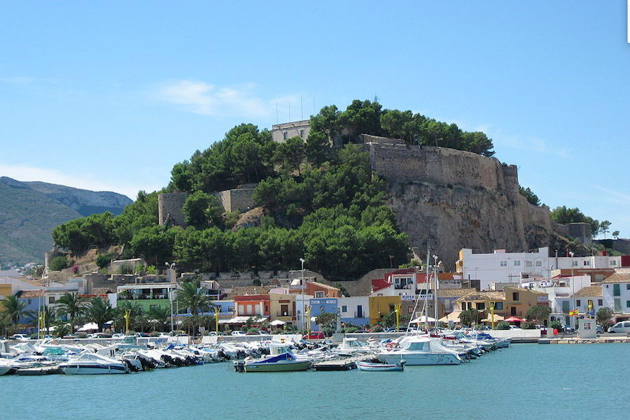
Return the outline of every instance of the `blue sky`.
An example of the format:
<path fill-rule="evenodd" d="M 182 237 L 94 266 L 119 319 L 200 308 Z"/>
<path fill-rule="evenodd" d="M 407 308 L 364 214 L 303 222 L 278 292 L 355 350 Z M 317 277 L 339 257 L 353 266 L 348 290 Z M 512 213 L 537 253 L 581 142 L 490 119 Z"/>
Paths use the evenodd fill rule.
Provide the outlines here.
<path fill-rule="evenodd" d="M 319 1 L 315 2 L 275 1 L 132 1 L 118 2 L 92 0 L 0 2 L 0 174 L 22 180 L 39 180 L 95 190 L 112 190 L 135 198 L 138 190 L 153 191 L 168 184 L 171 167 L 218 140 L 234 125 L 247 121 L 269 129 L 276 121 L 276 103 L 280 122 L 305 118 L 326 104 L 344 107 L 354 99 L 379 99 L 385 108 L 410 109 L 440 120 L 457 123 L 466 130 L 484 130 L 494 141 L 497 159 L 518 166 L 521 185 L 529 187 L 551 208 L 561 205 L 577 207 L 592 218 L 609 220 L 622 237 L 630 237 L 630 193 L 623 159 L 630 155 L 630 46 L 627 42 L 627 0 L 587 1 Z"/>

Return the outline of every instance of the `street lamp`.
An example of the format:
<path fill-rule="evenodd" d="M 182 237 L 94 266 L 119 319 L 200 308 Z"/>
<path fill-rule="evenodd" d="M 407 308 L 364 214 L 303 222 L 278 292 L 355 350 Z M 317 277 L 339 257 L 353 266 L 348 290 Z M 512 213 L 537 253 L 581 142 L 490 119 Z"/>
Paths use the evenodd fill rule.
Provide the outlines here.
<path fill-rule="evenodd" d="M 575 288 L 574 267 L 574 254 L 573 252 L 569 252 L 569 254 L 571 258 L 571 282 L 572 292 L 573 308 L 571 312 L 573 313 L 574 312 L 576 307 Z M 574 322 L 572 322 L 574 330 L 576 329 L 577 318 L 572 318 Z M 576 315 L 571 315 L 572 317 Z"/>
<path fill-rule="evenodd" d="M 302 299 L 301 306 L 302 306 L 301 311 L 301 321 L 300 319 L 301 328 L 304 329 L 305 323 L 305 312 L 304 314 L 305 308 L 304 297 L 305 293 L 304 292 L 305 288 L 304 279 L 304 266 L 305 260 L 304 258 L 300 258 L 301 266 L 301 295 Z"/>
<path fill-rule="evenodd" d="M 171 283 L 169 289 L 170 316 L 170 325 L 171 333 L 174 329 L 173 314 L 173 284 L 172 284 L 175 276 L 173 275 L 173 271 L 176 264 L 174 263 L 170 264 L 166 261 L 165 264 L 168 268 L 167 269 L 167 274 L 169 277 L 169 282 Z"/>

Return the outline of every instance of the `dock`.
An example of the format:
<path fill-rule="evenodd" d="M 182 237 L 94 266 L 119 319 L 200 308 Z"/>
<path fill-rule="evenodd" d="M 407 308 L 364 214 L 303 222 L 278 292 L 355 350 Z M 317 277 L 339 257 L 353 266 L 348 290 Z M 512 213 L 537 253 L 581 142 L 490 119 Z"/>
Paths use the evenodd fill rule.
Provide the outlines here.
<path fill-rule="evenodd" d="M 538 344 L 593 344 L 616 343 L 630 343 L 630 337 L 600 337 L 593 338 L 581 338 L 577 337 L 563 338 L 548 338 L 544 339 L 542 338 L 538 340 Z"/>
<path fill-rule="evenodd" d="M 356 369 L 356 362 L 369 360 L 375 357 L 373 354 L 365 354 L 365 355 L 324 361 L 315 363 L 312 368 L 316 371 L 343 371 L 347 370 Z"/>

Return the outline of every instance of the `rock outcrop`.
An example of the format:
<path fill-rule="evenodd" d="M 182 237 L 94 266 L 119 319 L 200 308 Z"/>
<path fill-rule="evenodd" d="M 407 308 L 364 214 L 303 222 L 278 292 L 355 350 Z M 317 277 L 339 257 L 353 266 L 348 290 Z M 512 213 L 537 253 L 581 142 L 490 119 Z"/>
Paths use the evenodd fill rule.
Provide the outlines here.
<path fill-rule="evenodd" d="M 387 181 L 389 193 L 389 204 L 396 214 L 400 228 L 409 235 L 411 246 L 419 248 L 422 254 L 426 253 L 427 241 L 430 241 L 431 252 L 442 260 L 448 270 L 453 270 L 460 248 L 471 248 L 477 252 L 491 252 L 495 249 L 505 249 L 511 252 L 521 252 L 555 243 L 557 239 L 553 229 L 548 208 L 531 205 L 520 192 L 516 166 L 503 164 L 495 158 L 488 158 L 473 153 L 443 148 L 386 144 L 380 138 L 377 144 L 369 142 L 365 146 L 369 152 L 372 170 Z"/>

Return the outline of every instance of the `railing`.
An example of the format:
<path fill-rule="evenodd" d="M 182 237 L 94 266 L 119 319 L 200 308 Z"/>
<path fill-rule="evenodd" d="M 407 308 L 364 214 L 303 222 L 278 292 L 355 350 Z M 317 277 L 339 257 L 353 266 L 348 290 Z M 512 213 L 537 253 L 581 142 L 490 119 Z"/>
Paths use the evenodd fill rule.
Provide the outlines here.
<path fill-rule="evenodd" d="M 292 317 L 293 315 L 292 313 L 284 311 L 278 311 L 277 313 L 276 311 L 276 316 L 281 317 Z"/>

